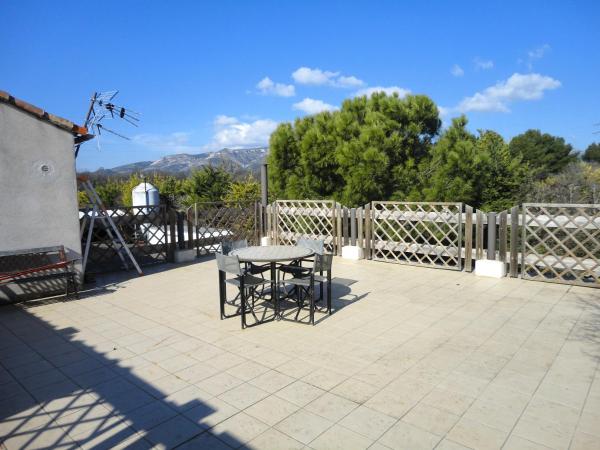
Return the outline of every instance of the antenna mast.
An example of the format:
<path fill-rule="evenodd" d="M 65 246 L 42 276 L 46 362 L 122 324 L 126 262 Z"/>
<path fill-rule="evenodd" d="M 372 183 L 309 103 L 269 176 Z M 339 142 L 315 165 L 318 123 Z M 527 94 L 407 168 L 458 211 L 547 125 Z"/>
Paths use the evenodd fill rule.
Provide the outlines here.
<path fill-rule="evenodd" d="M 101 122 L 105 120 L 120 119 L 125 121 L 136 127 L 138 126 L 139 118 L 140 114 L 123 106 L 115 104 L 113 101 L 119 91 L 115 90 L 100 93 L 95 91 L 91 98 L 88 111 L 86 115 L 84 126 L 99 138 L 103 131 L 113 134 L 124 139 L 129 140 L 129 138 L 115 131 L 104 126 Z M 75 157 L 77 157 L 82 143 L 78 143 L 75 147 Z"/>

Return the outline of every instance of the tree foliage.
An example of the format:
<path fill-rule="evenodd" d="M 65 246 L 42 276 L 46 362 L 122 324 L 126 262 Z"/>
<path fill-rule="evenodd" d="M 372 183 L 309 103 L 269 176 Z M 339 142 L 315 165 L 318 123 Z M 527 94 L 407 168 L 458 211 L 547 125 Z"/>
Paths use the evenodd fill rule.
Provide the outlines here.
<path fill-rule="evenodd" d="M 592 203 L 596 204 L 600 203 L 600 167 L 584 162 L 577 162 L 569 165 L 560 173 L 549 177 L 547 179 L 535 182 L 527 195 L 528 200 L 534 202 L 575 203 L 587 204 Z"/>
<path fill-rule="evenodd" d="M 600 144 L 598 143 L 592 143 L 587 147 L 582 156 L 583 161 L 589 162 L 600 163 Z"/>
<path fill-rule="evenodd" d="M 577 157 L 571 145 L 566 143 L 563 138 L 544 133 L 539 130 L 527 130 L 526 132 L 515 137 L 510 141 L 509 148 L 512 155 L 516 157 L 521 157 L 523 162 L 527 163 L 533 176 L 538 179 L 544 178 L 550 175 L 558 173 L 570 163 L 574 162 Z"/>
<path fill-rule="evenodd" d="M 269 157 L 271 186 L 278 198 L 333 198 L 346 204 L 357 205 L 376 199 L 407 196 L 415 191 L 414 181 L 417 177 L 419 164 L 428 154 L 428 150 L 441 125 L 436 105 L 426 96 L 408 96 L 402 99 L 396 94 L 389 96 L 383 93 L 376 93 L 368 98 L 364 96 L 344 101 L 339 111 L 321 113 L 296 120 L 293 125 L 286 123 L 280 125 L 271 136 Z"/>
<path fill-rule="evenodd" d="M 261 192 L 261 188 L 260 184 L 252 175 L 248 175 L 244 180 L 232 182 L 228 191 L 223 198 L 226 202 L 239 203 L 258 201 L 260 198 Z"/>
<path fill-rule="evenodd" d="M 246 178 L 234 180 L 231 174 L 223 168 L 206 166 L 184 178 L 165 174 L 148 174 L 134 173 L 125 178 L 111 177 L 100 177 L 92 180 L 96 190 L 106 206 L 132 206 L 132 191 L 136 186 L 145 181 L 153 185 L 160 191 L 161 203 L 166 203 L 178 207 L 188 206 L 196 202 L 230 200 L 235 201 L 254 200 L 260 198 L 260 184 L 249 174 Z M 80 208 L 89 205 L 89 199 L 84 191 L 79 191 L 78 196 Z"/>
<path fill-rule="evenodd" d="M 293 125 L 288 123 L 281 124 L 271 136 L 269 161 L 271 186 L 278 198 L 331 198 L 351 206 L 358 206 L 373 200 L 408 200 L 465 202 L 479 208 L 500 210 L 510 206 L 523 197 L 523 186 L 529 181 L 529 163 L 523 155 L 524 145 L 518 145 L 522 140 L 517 139 L 512 149 L 499 134 L 492 131 L 480 131 L 477 136 L 467 130 L 467 120 L 464 116 L 454 119 L 449 127 L 439 135 L 441 125 L 436 105 L 426 96 L 407 96 L 401 100 L 397 95 L 387 96 L 382 92 L 369 97 L 360 97 L 345 101 L 339 111 L 322 113 L 296 120 Z M 571 147 L 558 138 L 542 134 L 542 144 L 532 138 L 540 132 L 533 130 L 526 134 L 537 152 L 541 151 L 536 145 L 551 144 L 544 171 L 556 171 L 563 159 L 570 160 Z M 560 140 L 567 149 L 559 146 Z"/>
<path fill-rule="evenodd" d="M 467 118 L 462 116 L 453 120 L 452 124 L 443 134 L 431 150 L 431 159 L 422 166 L 422 182 L 425 201 L 461 201 L 485 210 L 504 210 L 518 202 L 523 195 L 521 187 L 528 179 L 528 168 L 519 156 L 513 156 L 503 138 L 496 132 L 487 130 L 479 131 L 478 137 L 466 130 Z"/>
<path fill-rule="evenodd" d="M 197 202 L 214 202 L 222 200 L 229 190 L 232 181 L 232 177 L 228 172 L 221 168 L 217 168 L 210 166 L 205 166 L 200 169 L 193 172 L 189 178 L 185 180 L 184 190 L 187 195 L 185 202 L 189 204 Z"/>

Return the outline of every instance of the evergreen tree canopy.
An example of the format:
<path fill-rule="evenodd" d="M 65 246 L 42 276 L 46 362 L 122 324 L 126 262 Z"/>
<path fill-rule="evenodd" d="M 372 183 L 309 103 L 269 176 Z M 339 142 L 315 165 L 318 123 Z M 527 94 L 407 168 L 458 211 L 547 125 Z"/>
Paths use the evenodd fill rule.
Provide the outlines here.
<path fill-rule="evenodd" d="M 271 136 L 269 157 L 271 186 L 277 198 L 332 198 L 349 205 L 359 205 L 374 199 L 408 196 L 419 191 L 414 182 L 417 177 L 419 163 L 428 156 L 428 150 L 441 125 L 436 105 L 426 96 L 408 96 L 402 99 L 396 94 L 388 96 L 384 93 L 375 93 L 369 99 L 365 96 L 346 100 L 339 111 L 321 113 L 296 120 L 293 125 L 288 123 L 281 124 Z"/>
<path fill-rule="evenodd" d="M 563 138 L 550 135 L 546 133 L 542 133 L 538 130 L 529 130 L 524 133 L 514 137 L 510 142 L 509 147 L 511 154 L 516 157 L 521 157 L 524 162 L 528 163 L 534 177 L 540 179 L 552 174 L 558 173 L 570 163 L 575 161 L 576 156 L 571 145 L 566 143 Z"/>
<path fill-rule="evenodd" d="M 600 144 L 596 143 L 591 143 L 587 148 L 583 154 L 582 159 L 587 162 L 591 162 L 600 163 Z"/>
<path fill-rule="evenodd" d="M 217 202 L 223 200 L 230 188 L 232 177 L 228 172 L 221 168 L 217 168 L 210 166 L 205 166 L 198 170 L 193 172 L 189 178 L 185 180 L 185 184 L 184 189 L 188 196 L 185 204 L 191 204 L 195 202 Z"/>
<path fill-rule="evenodd" d="M 464 202 L 478 208 L 498 211 L 506 209 L 518 202 L 522 196 L 521 187 L 528 179 L 527 167 L 518 156 L 514 158 L 504 140 L 498 133 L 491 131 L 479 131 L 479 136 L 475 136 L 466 129 L 467 119 L 462 116 L 453 120 L 452 125 L 444 131 L 438 142 L 433 146 L 431 160 L 422 166 L 424 198 L 428 201 Z"/>

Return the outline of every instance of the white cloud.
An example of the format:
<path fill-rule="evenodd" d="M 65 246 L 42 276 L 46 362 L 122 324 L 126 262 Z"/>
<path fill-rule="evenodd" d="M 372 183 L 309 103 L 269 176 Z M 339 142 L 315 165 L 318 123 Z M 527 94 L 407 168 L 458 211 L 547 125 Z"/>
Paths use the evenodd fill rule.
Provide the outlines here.
<path fill-rule="evenodd" d="M 550 50 L 550 46 L 547 44 L 545 44 L 541 46 L 528 52 L 528 56 L 531 60 L 540 59 Z"/>
<path fill-rule="evenodd" d="M 452 109 L 459 112 L 478 111 L 484 111 L 509 112 L 509 103 L 521 100 L 525 101 L 538 100 L 542 98 L 545 90 L 552 90 L 562 86 L 559 81 L 548 76 L 544 76 L 539 74 L 523 74 L 515 73 L 505 81 L 501 81 L 493 86 L 489 87 L 484 90 L 462 100 L 457 107 Z"/>
<path fill-rule="evenodd" d="M 458 64 L 454 64 L 451 69 L 450 72 L 453 76 L 457 77 L 461 77 L 464 75 L 464 71 Z"/>
<path fill-rule="evenodd" d="M 361 80 L 353 76 L 342 76 L 338 77 L 336 81 L 335 81 L 337 86 L 342 87 L 350 87 L 348 88 L 364 86 L 362 85 L 366 84 Z"/>
<path fill-rule="evenodd" d="M 194 146 L 189 143 L 191 133 L 180 131 L 167 134 L 151 134 L 153 133 L 140 134 L 133 136 L 132 141 L 137 144 L 141 145 L 155 151 L 159 151 L 165 153 L 186 153 L 198 151 L 198 147 Z"/>
<path fill-rule="evenodd" d="M 475 66 L 476 70 L 488 70 L 493 68 L 495 63 L 491 60 L 482 60 L 478 58 L 477 57 L 474 61 Z"/>
<path fill-rule="evenodd" d="M 231 116 L 220 115 L 215 118 L 213 123 L 214 127 L 214 134 L 210 143 L 203 148 L 207 150 L 226 148 L 241 148 L 267 145 L 271 134 L 277 126 L 278 122 L 268 119 L 258 119 L 253 121 L 245 122 Z"/>
<path fill-rule="evenodd" d="M 266 95 L 272 95 L 284 97 L 291 97 L 295 95 L 295 89 L 294 85 L 288 85 L 280 83 L 276 83 L 272 81 L 269 77 L 264 77 L 256 86 L 260 93 Z"/>
<path fill-rule="evenodd" d="M 551 49 L 550 45 L 545 44 L 532 50 L 528 51 L 527 56 L 527 60 L 526 64 L 529 70 L 533 70 L 533 62 L 537 60 L 542 59 Z M 520 59 L 519 62 L 523 62 Z"/>
<path fill-rule="evenodd" d="M 304 98 L 303 100 L 293 105 L 293 109 L 302 111 L 308 114 L 315 114 L 324 111 L 333 111 L 339 109 L 331 104 L 326 103 L 321 100 L 309 98 Z"/>
<path fill-rule="evenodd" d="M 319 85 L 330 84 L 332 80 L 340 73 L 336 72 L 323 71 L 319 69 L 311 69 L 307 67 L 301 67 L 292 73 L 292 77 L 298 84 Z"/>
<path fill-rule="evenodd" d="M 438 110 L 439 116 L 443 118 L 448 116 L 451 113 L 450 108 L 443 107 L 441 106 L 437 106 Z"/>
<path fill-rule="evenodd" d="M 292 77 L 298 84 L 311 85 L 323 85 L 346 88 L 359 87 L 364 85 L 364 82 L 356 77 L 340 75 L 340 72 L 324 71 L 318 68 L 313 69 L 306 67 L 301 67 L 292 73 Z"/>
<path fill-rule="evenodd" d="M 371 87 L 359 90 L 353 96 L 366 96 L 370 97 L 373 93 L 380 92 L 384 92 L 385 94 L 390 96 L 395 93 L 401 98 L 402 98 L 411 93 L 411 91 L 407 89 L 401 88 L 397 86 L 391 86 L 387 87 L 379 86 L 374 86 L 376 87 Z"/>

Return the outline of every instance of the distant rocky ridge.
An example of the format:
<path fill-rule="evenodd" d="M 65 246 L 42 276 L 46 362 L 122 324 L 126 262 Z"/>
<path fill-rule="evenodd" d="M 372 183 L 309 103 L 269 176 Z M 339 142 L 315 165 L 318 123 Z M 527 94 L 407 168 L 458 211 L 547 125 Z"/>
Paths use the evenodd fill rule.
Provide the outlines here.
<path fill-rule="evenodd" d="M 105 175 L 128 175 L 132 173 L 151 173 L 156 172 L 174 174 L 186 174 L 195 169 L 208 165 L 215 167 L 223 167 L 229 171 L 236 172 L 255 172 L 259 170 L 260 166 L 265 160 L 268 151 L 268 147 L 256 147 L 258 148 L 236 149 L 232 149 L 226 148 L 218 151 L 196 154 L 176 154 L 166 156 L 156 161 L 141 161 L 119 166 L 109 169 L 101 168 L 94 173 Z"/>

